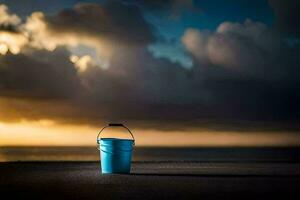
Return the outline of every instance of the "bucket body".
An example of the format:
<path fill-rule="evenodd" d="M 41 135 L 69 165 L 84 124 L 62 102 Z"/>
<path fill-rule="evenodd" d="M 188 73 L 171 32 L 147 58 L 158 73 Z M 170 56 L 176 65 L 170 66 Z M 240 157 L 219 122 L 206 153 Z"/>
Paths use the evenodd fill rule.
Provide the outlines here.
<path fill-rule="evenodd" d="M 100 146 L 99 151 L 100 149 L 101 165 L 101 170 L 103 174 L 118 173 L 122 174 L 126 174 L 130 173 L 131 163 L 132 152 L 134 144 L 134 140 L 129 139 L 107 138 L 102 138 L 97 142 Z"/>

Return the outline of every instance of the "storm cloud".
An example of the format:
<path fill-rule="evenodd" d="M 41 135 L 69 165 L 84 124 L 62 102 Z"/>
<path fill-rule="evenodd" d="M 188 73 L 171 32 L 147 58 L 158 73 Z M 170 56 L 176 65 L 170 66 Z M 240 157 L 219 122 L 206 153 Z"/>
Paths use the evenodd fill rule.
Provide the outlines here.
<path fill-rule="evenodd" d="M 69 53 L 63 48 L 59 48 L 52 52 L 44 50 L 26 49 L 21 53 L 16 55 L 10 54 L 0 57 L 0 73 L 1 77 L 0 82 L 2 95 L 13 95 L 31 97 L 54 98 L 59 98 L 68 97 L 76 91 L 80 90 L 80 83 L 76 73 L 76 70 L 73 65 L 69 60 Z"/>
<path fill-rule="evenodd" d="M 299 37 L 300 31 L 300 13 L 299 15 L 300 2 L 296 0 L 269 0 L 270 5 L 271 5 L 274 10 L 275 16 L 275 22 L 276 26 L 279 30 L 285 34 L 291 35 L 293 36 L 298 35 Z"/>
<path fill-rule="evenodd" d="M 299 59 L 297 55 L 300 53 L 298 46 L 289 47 L 279 33 L 263 24 L 259 22 L 254 22 L 250 20 L 246 20 L 243 24 L 238 23 L 226 22 L 219 25 L 215 32 L 188 29 L 182 38 L 182 42 L 193 56 L 197 63 L 194 70 L 200 71 L 205 78 L 206 88 L 213 96 L 210 103 L 224 113 L 218 113 L 217 116 L 251 119 L 289 119 L 298 117 L 299 106 L 296 104 L 299 99 L 298 87 L 299 83 L 298 78 L 300 74 L 298 69 Z"/>
<path fill-rule="evenodd" d="M 288 51 L 283 43 L 282 39 L 278 36 L 276 32 L 270 29 L 262 23 L 258 22 L 254 22 L 250 20 L 246 20 L 243 24 L 238 23 L 226 22 L 220 24 L 215 32 L 201 31 L 194 29 L 188 29 L 182 39 L 182 40 L 186 47 L 194 56 L 198 61 L 204 65 L 213 65 L 217 67 L 222 67 L 241 74 L 250 78 L 258 78 L 266 80 L 280 80 L 289 77 L 289 71 L 287 68 L 286 63 L 281 63 L 281 60 L 286 61 L 285 51 Z"/>
<path fill-rule="evenodd" d="M 0 35 L 6 34 L 11 37 L 15 34 L 25 39 L 22 44 L 14 44 L 19 50 L 6 50 L 0 58 L 0 104 L 2 111 L 0 116 L 2 120 L 38 119 L 52 119 L 59 122 L 96 124 L 105 121 L 120 121 L 135 122 L 141 126 L 161 127 L 163 121 L 165 126 L 201 126 L 195 122 L 200 120 L 213 119 L 222 121 L 231 119 L 246 120 L 289 120 L 294 121 L 298 119 L 300 110 L 297 103 L 300 99 L 298 84 L 299 70 L 299 46 L 290 47 L 277 31 L 260 22 L 247 20 L 243 23 L 222 22 L 214 32 L 192 28 L 187 29 L 182 37 L 182 44 L 194 60 L 194 65 L 190 70 L 163 58 L 155 58 L 147 47 L 156 40 L 153 27 L 144 20 L 139 7 L 134 4 L 124 4 L 115 0 L 102 5 L 96 4 L 78 4 L 74 8 L 61 11 L 52 16 L 41 12 L 35 12 L 22 22 L 17 15 L 11 14 L 5 9 L 0 10 L 8 18 L 4 21 L 0 21 L 1 26 L 11 26 L 18 31 L 4 30 Z M 14 49 L 8 41 L 18 41 L 14 39 L 1 42 L 8 49 Z"/>
<path fill-rule="evenodd" d="M 95 4 L 76 4 L 73 9 L 60 11 L 56 16 L 47 16 L 43 19 L 47 24 L 47 30 L 52 34 L 77 34 L 80 36 L 99 37 L 114 43 L 116 44 L 125 43 L 128 45 L 143 44 L 147 44 L 154 39 L 150 29 L 151 29 L 150 25 L 145 22 L 139 9 L 135 6 L 125 6 L 120 3 L 109 2 L 103 6 Z"/>

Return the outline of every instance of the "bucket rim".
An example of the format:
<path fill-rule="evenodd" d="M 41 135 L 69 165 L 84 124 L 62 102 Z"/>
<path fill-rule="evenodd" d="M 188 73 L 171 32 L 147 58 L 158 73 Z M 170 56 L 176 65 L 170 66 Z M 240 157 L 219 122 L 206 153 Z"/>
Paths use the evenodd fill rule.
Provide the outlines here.
<path fill-rule="evenodd" d="M 134 139 L 130 139 L 116 138 L 98 138 L 97 141 L 99 141 L 103 140 L 104 142 L 104 140 L 109 141 L 119 140 L 120 141 L 134 141 L 132 142 L 136 141 Z"/>

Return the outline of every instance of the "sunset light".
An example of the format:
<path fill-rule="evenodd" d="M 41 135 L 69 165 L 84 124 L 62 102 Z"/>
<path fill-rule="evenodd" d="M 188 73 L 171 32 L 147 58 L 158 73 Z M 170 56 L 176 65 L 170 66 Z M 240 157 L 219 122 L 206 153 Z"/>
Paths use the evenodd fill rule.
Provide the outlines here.
<path fill-rule="evenodd" d="M 92 199 L 152 199 L 202 199 L 254 200 L 259 199 L 286 199 L 290 196 L 300 200 L 300 13 L 300 0 L 89 0 L 0 0 L 0 195 L 8 199 L 41 199 L 45 200 Z"/>
<path fill-rule="evenodd" d="M 284 146 L 295 146 L 300 145 L 300 139 L 296 133 L 268 132 L 245 132 L 241 133 L 237 131 L 216 131 L 201 129 L 197 131 L 190 131 L 186 132 L 178 131 L 164 131 L 150 130 L 134 129 L 138 146 L 175 146 L 179 147 L 192 146 L 196 147 L 200 146 L 205 147 L 209 146 L 232 147 L 234 146 L 243 147 Z M 100 129 L 100 126 L 98 127 L 82 125 L 69 125 L 57 124 L 53 121 L 43 119 L 45 120 L 33 121 L 24 121 L 17 123 L 0 123 L 0 145 L 3 146 L 83 146 L 95 146 L 96 136 Z M 268 138 L 271 133 L 272 139 Z"/>

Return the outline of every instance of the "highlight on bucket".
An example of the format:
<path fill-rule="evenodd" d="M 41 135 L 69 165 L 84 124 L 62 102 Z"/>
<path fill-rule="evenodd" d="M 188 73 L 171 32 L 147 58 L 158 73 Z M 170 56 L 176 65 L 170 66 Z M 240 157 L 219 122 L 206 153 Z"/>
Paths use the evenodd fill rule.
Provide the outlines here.
<path fill-rule="evenodd" d="M 131 131 L 127 127 L 122 124 L 115 123 L 111 123 L 106 126 L 102 128 L 97 137 L 98 150 L 100 151 L 101 169 L 102 174 L 110 174 L 114 173 L 123 174 L 130 174 L 131 165 L 132 151 L 135 144 L 135 140 L 133 135 Z M 128 131 L 132 139 L 113 138 L 115 137 L 104 138 L 100 137 L 102 132 L 109 129 L 113 129 L 115 128 L 122 128 Z"/>

